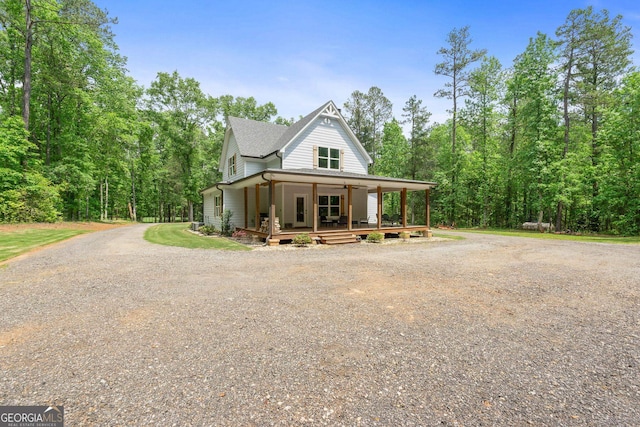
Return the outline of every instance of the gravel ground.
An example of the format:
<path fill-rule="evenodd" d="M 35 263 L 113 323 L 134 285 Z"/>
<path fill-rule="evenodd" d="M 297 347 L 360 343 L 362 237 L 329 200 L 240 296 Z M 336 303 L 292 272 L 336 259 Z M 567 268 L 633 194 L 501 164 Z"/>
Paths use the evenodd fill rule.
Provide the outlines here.
<path fill-rule="evenodd" d="M 581 243 L 455 233 L 466 239 L 409 244 L 381 245 L 366 244 L 293 250 L 258 250 L 242 253 L 162 247 L 142 240 L 145 224 L 84 235 L 15 260 L 0 269 L 0 405 L 64 405 L 67 425 L 129 426 L 148 425 L 203 426 L 336 425 L 358 426 L 595 425 L 638 425 L 640 421 L 640 246 Z"/>

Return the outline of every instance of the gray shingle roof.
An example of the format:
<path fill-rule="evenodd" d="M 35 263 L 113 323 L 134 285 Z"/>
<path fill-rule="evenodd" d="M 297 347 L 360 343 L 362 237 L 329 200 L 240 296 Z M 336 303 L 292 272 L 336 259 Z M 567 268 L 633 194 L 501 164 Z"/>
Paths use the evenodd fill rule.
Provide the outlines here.
<path fill-rule="evenodd" d="M 239 147 L 241 156 L 256 157 L 263 157 L 278 150 L 278 142 L 281 136 L 288 130 L 288 126 L 233 117 L 228 117 L 229 125 L 233 131 L 236 140 Z"/>
<path fill-rule="evenodd" d="M 262 158 L 267 156 L 281 149 L 285 146 L 321 112 L 331 101 L 328 102 L 290 126 L 279 125 L 271 123 L 255 121 L 247 119 L 232 117 L 228 118 L 230 126 L 234 134 L 242 156 Z"/>

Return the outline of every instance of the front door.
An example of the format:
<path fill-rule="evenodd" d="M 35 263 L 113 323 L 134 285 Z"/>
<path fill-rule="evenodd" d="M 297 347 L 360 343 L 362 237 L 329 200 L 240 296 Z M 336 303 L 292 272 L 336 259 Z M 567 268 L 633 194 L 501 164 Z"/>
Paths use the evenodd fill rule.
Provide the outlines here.
<path fill-rule="evenodd" d="M 296 194 L 294 197 L 295 215 L 294 227 L 307 227 L 307 194 Z"/>

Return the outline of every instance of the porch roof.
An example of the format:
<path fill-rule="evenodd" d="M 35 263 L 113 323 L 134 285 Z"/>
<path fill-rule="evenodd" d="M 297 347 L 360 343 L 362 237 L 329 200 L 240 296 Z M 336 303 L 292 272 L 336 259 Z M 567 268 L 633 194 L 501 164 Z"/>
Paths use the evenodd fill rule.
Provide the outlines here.
<path fill-rule="evenodd" d="M 376 192 L 379 185 L 383 192 L 398 191 L 404 188 L 408 190 L 426 190 L 435 187 L 437 183 L 370 175 L 360 174 L 327 170 L 311 169 L 267 169 L 263 171 L 233 182 L 220 182 L 202 191 L 203 194 L 224 187 L 237 189 L 273 181 L 282 182 L 301 183 L 342 186 L 349 185 L 356 187 L 366 187 L 369 192 Z"/>

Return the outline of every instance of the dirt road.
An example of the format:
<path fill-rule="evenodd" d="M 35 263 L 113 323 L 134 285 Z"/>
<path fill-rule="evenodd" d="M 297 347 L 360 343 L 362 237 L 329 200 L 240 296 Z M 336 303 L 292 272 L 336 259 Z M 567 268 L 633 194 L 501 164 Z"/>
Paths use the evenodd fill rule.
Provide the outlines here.
<path fill-rule="evenodd" d="M 64 405 L 68 425 L 257 425 L 637 425 L 640 415 L 640 246 L 566 242 L 455 233 L 466 240 L 411 244 L 381 245 L 366 244 L 284 251 L 268 250 L 237 253 L 156 246 L 142 240 L 145 224 L 93 233 L 54 246 L 12 262 L 0 269 L 0 405 Z"/>

